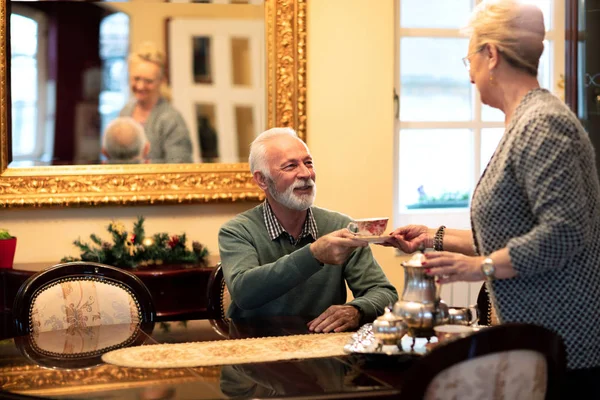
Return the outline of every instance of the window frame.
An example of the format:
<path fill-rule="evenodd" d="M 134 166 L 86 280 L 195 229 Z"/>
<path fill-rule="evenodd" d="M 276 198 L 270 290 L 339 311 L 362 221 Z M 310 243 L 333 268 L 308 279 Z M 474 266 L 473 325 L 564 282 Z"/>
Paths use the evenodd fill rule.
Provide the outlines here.
<path fill-rule="evenodd" d="M 484 166 L 481 161 L 481 152 L 482 130 L 490 128 L 504 128 L 504 121 L 482 121 L 482 104 L 478 91 L 473 87 L 472 94 L 473 113 L 471 120 L 461 121 L 406 121 L 400 120 L 400 109 L 402 105 L 399 97 L 394 123 L 394 149 L 395 161 L 394 184 L 394 212 L 397 225 L 403 225 L 414 222 L 412 216 L 416 216 L 416 220 L 429 219 L 435 219 L 441 213 L 455 215 L 458 225 L 466 226 L 469 218 L 469 208 L 446 208 L 419 210 L 408 210 L 400 201 L 400 188 L 401 176 L 399 155 L 400 135 L 401 130 L 410 129 L 470 129 L 473 133 L 472 161 L 473 169 L 472 182 L 477 183 Z M 565 56 L 564 51 L 564 29 L 564 0 L 552 0 L 553 4 L 551 18 L 551 29 L 546 32 L 545 39 L 551 52 L 550 63 L 550 84 L 554 92 L 564 90 L 558 88 L 559 83 L 564 77 Z M 395 22 L 394 26 L 395 42 L 395 64 L 394 73 L 395 93 L 400 96 L 402 91 L 400 53 L 402 38 L 465 38 L 460 29 L 438 28 L 404 28 L 400 26 L 401 11 L 400 4 L 402 0 L 395 0 Z M 477 6 L 482 0 L 471 0 L 472 7 Z M 468 72 L 465 68 L 465 79 L 468 79 Z M 457 59 L 465 56 L 458 54 Z"/>

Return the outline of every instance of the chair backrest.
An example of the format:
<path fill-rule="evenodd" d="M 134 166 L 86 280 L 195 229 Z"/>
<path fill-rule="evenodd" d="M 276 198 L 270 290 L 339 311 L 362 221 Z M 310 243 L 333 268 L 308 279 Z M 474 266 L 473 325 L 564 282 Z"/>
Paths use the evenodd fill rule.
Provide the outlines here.
<path fill-rule="evenodd" d="M 56 330 L 83 330 L 98 326 L 118 324 L 126 324 L 155 323 L 155 310 L 150 292 L 140 279 L 130 272 L 103 264 L 88 262 L 70 262 L 56 265 L 36 273 L 26 280 L 20 288 L 15 298 L 13 310 L 18 334 L 39 333 Z"/>
<path fill-rule="evenodd" d="M 226 313 L 231 303 L 231 297 L 224 279 L 221 262 L 219 262 L 216 267 L 209 280 L 207 294 L 208 292 L 208 305 L 210 318 L 219 319 L 227 319 Z"/>
<path fill-rule="evenodd" d="M 507 400 L 557 398 L 566 368 L 566 351 L 562 338 L 557 334 L 543 327 L 535 325 L 511 323 L 485 328 L 471 336 L 448 343 L 439 344 L 428 354 L 415 363 L 404 382 L 408 382 L 402 390 L 402 398 L 413 399 L 503 399 Z"/>
<path fill-rule="evenodd" d="M 226 315 L 228 309 L 231 302 L 231 297 L 224 279 L 221 262 L 219 262 L 210 277 L 207 290 L 208 296 L 208 308 L 210 323 L 214 330 L 220 335 L 226 338 L 229 338 L 229 319 Z"/>

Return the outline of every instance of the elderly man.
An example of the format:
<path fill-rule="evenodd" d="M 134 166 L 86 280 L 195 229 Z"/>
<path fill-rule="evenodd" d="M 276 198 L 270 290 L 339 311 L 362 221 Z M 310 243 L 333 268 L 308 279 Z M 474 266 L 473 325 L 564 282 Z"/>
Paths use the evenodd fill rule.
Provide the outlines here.
<path fill-rule="evenodd" d="M 122 164 L 145 163 L 150 150 L 150 144 L 147 139 L 142 125 L 130 117 L 118 117 L 109 124 L 104 133 L 102 153 L 107 159 L 109 163 Z"/>
<path fill-rule="evenodd" d="M 313 318 L 308 324 L 309 330 L 317 332 L 342 331 L 358 327 L 360 323 L 372 321 L 384 311 L 384 307 L 397 301 L 397 293 L 374 258 L 367 243 L 357 239 L 345 228 L 351 220 L 348 216 L 313 206 L 316 190 L 313 160 L 305 143 L 290 128 L 274 128 L 260 134 L 251 145 L 249 161 L 253 177 L 266 196 L 266 202 L 237 216 L 222 227 L 219 233 L 219 245 L 225 280 L 233 300 L 226 315 L 235 318 L 243 318 L 280 315 L 296 315 Z M 346 282 L 353 293 L 354 299 L 346 304 Z"/>

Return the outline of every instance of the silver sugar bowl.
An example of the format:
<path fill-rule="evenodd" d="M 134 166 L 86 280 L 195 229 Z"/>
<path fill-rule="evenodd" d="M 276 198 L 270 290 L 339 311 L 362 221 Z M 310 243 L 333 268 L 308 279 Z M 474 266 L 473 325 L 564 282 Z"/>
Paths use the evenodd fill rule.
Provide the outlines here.
<path fill-rule="evenodd" d="M 377 318 L 372 324 L 372 330 L 375 338 L 380 345 L 395 345 L 399 344 L 402 338 L 407 332 L 408 328 L 405 322 L 399 317 L 391 312 L 390 308 L 386 307 L 384 314 Z"/>

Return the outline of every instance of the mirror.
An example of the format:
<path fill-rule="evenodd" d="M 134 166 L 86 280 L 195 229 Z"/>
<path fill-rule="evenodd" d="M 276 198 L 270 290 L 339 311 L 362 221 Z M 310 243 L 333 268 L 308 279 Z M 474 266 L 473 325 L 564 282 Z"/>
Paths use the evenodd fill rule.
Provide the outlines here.
<path fill-rule="evenodd" d="M 4 33 L 0 38 L 2 67 L 0 76 L 0 206 L 8 207 L 85 206 L 89 205 L 195 203 L 222 201 L 261 200 L 264 194 L 254 185 L 247 163 L 237 162 L 248 156 L 242 152 L 248 147 L 237 138 L 242 137 L 249 143 L 261 121 L 264 128 L 275 126 L 292 126 L 304 139 L 306 128 L 305 102 L 306 98 L 306 0 L 265 0 L 263 5 L 211 5 L 217 7 L 242 7 L 239 15 L 248 15 L 249 7 L 260 7 L 263 15 L 264 37 L 263 57 L 254 63 L 262 63 L 262 68 L 255 76 L 264 76 L 263 104 L 253 107 L 239 107 L 230 113 L 230 119 L 245 127 L 236 138 L 229 140 L 230 147 L 219 147 L 219 154 L 203 160 L 197 139 L 195 161 L 205 161 L 200 163 L 156 164 L 116 164 L 92 165 L 93 161 L 83 164 L 76 159 L 74 165 L 20 166 L 14 161 L 13 144 L 19 137 L 11 129 L 9 114 L 11 86 L 4 66 L 9 65 L 7 8 L 14 4 L 1 0 L 0 27 Z M 224 120 L 214 105 L 204 99 L 177 99 L 178 87 L 176 70 L 178 61 L 193 53 L 202 60 L 207 47 L 216 43 L 205 43 L 202 32 L 188 33 L 190 51 L 176 52 L 182 46 L 169 46 L 170 35 L 180 34 L 188 29 L 174 11 L 167 11 L 172 16 L 162 17 L 161 29 L 154 27 L 154 42 L 164 41 L 173 94 L 173 103 L 183 110 L 181 114 L 187 119 L 196 131 L 208 121 L 214 129 L 217 120 Z M 130 15 L 131 27 L 135 27 L 132 16 L 148 11 L 149 5 L 133 1 L 129 3 L 108 3 Z M 216 64 L 205 64 L 195 67 L 192 75 L 196 82 L 204 82 L 211 79 L 210 74 Z M 157 7 L 204 7 L 209 5 L 197 4 L 151 3 Z M 252 46 L 245 40 L 232 41 L 231 48 L 236 47 L 247 53 Z M 142 40 L 136 29 L 131 28 L 131 45 Z M 244 79 L 243 73 L 232 72 L 234 79 Z M 69 142 L 55 139 L 58 148 Z M 235 123 L 230 122 L 229 128 L 222 128 L 226 132 L 231 132 Z M 72 47 L 73 59 L 77 58 L 78 51 Z M 180 65 L 190 64 L 185 59 Z M 218 20 L 213 14 L 214 22 Z"/>

